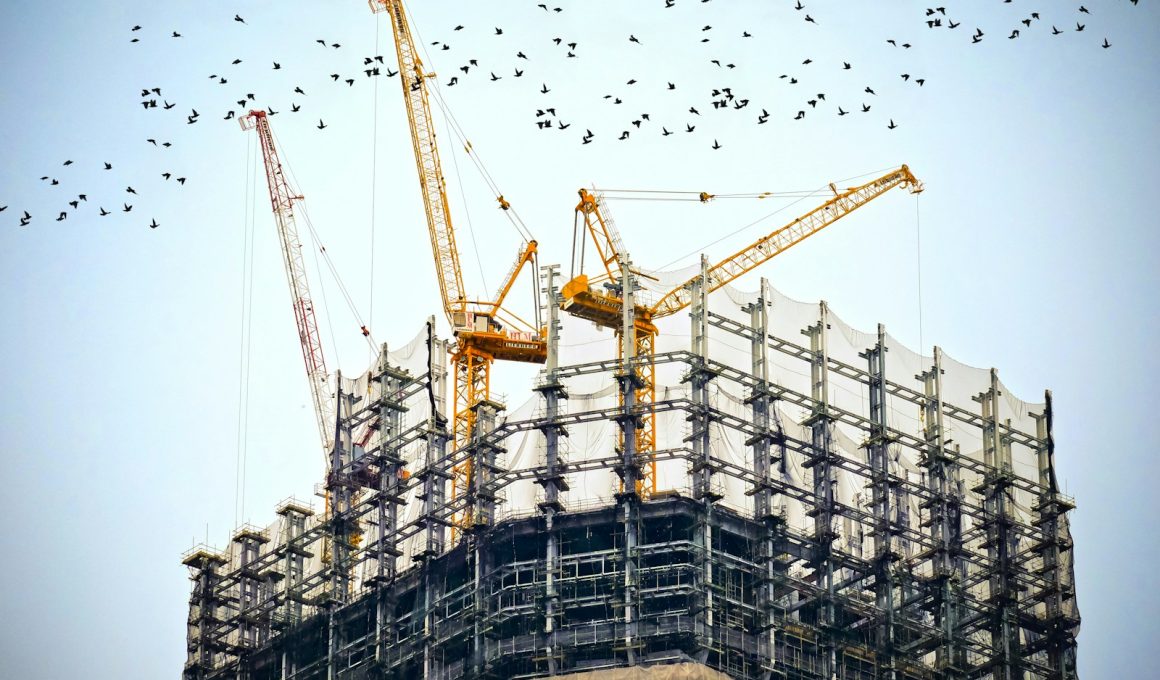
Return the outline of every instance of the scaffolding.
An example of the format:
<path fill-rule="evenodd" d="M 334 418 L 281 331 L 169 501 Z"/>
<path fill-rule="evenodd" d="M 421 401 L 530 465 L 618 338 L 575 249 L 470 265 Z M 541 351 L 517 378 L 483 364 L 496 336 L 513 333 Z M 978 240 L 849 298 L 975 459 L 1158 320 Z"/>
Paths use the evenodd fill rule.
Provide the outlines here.
<path fill-rule="evenodd" d="M 867 335 L 845 326 L 825 305 L 793 302 L 767 286 L 752 295 L 728 289 L 711 297 L 695 284 L 689 319 L 661 329 L 652 366 L 629 350 L 586 361 L 561 362 L 561 352 L 597 351 L 582 343 L 562 347 L 556 268 L 542 269 L 549 354 L 529 402 L 508 413 L 500 403 L 480 403 L 472 440 L 453 451 L 446 413 L 448 346 L 428 328 L 400 351 L 383 350 L 374 368 L 356 379 L 339 378 L 334 463 L 319 493 L 332 500 L 326 513 L 294 499 L 281 504 L 269 528 L 240 527 L 223 553 L 199 546 L 184 557 L 192 579 L 185 679 L 324 680 L 375 678 L 532 678 L 599 669 L 694 661 L 738 679 L 1075 679 L 1079 627 L 1068 516 L 1075 503 L 1060 491 L 1055 475 L 1050 391 L 1042 404 L 1027 404 L 1010 395 L 995 372 L 960 365 L 938 350 L 921 357 L 895 342 L 882 327 Z M 656 463 L 662 490 L 646 500 L 634 490 L 647 461 L 635 451 L 635 431 L 649 413 L 657 417 Z M 467 493 L 452 500 L 447 492 L 454 468 L 469 461 L 477 472 Z M 643 369 L 656 372 L 654 403 L 638 404 L 632 399 Z M 450 542 L 452 519 L 472 507 L 474 523 Z M 633 329 L 632 304 L 624 304 L 624 328 Z"/>

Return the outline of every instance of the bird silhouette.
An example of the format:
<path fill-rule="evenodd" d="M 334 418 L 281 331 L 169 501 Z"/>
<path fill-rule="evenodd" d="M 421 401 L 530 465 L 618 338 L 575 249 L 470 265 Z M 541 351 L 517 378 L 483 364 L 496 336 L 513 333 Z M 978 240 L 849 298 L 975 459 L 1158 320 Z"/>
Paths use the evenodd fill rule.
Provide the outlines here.
<path fill-rule="evenodd" d="M 1111 45 L 1105 37 L 1102 46 L 1105 49 L 1109 48 Z"/>
<path fill-rule="evenodd" d="M 848 114 L 848 112 L 844 110 L 839 106 L 838 109 L 838 114 L 839 116 L 843 116 Z"/>
<path fill-rule="evenodd" d="M 235 14 L 234 21 L 237 22 L 242 23 L 246 23 L 244 19 L 237 14 Z"/>
<path fill-rule="evenodd" d="M 805 21 L 808 22 L 813 23 L 817 23 L 808 13 L 805 17 Z"/>
<path fill-rule="evenodd" d="M 871 88 L 867 86 L 864 91 L 865 92 L 876 96 L 876 92 Z"/>
<path fill-rule="evenodd" d="M 320 119 L 317 128 L 321 130 L 326 128 L 327 127 L 324 123 L 322 119 Z"/>
<path fill-rule="evenodd" d="M 635 42 L 633 43 L 641 44 L 640 42 L 635 36 L 630 34 L 629 39 L 630 42 Z"/>
<path fill-rule="evenodd" d="M 843 70 L 851 70 L 852 66 L 849 62 L 843 62 Z"/>
<path fill-rule="evenodd" d="M 187 180 L 187 178 L 183 177 L 179 177 L 175 179 L 179 184 L 184 185 Z"/>
<path fill-rule="evenodd" d="M 301 86 L 296 86 L 294 90 L 295 93 L 300 94 L 306 97 L 306 93 L 299 87 Z"/>
<path fill-rule="evenodd" d="M 273 62 L 273 70 L 279 70 L 281 69 L 281 65 L 277 62 Z"/>
<path fill-rule="evenodd" d="M 1082 13 L 1090 14 L 1086 7 L 1081 5 L 1078 11 Z"/>
<path fill-rule="evenodd" d="M 894 130 L 897 126 L 891 118 L 889 122 L 888 129 Z"/>
<path fill-rule="evenodd" d="M 66 166 L 68 166 L 74 163 L 73 162 L 72 160 L 67 160 L 61 165 Z"/>
<path fill-rule="evenodd" d="M 799 110 L 796 115 L 794 119 L 795 120 L 799 120 L 804 119 L 805 115 L 805 114 L 804 110 Z"/>
<path fill-rule="evenodd" d="M 292 107 L 291 111 L 293 112 L 297 112 L 300 110 L 301 106 L 293 103 L 292 102 Z"/>
<path fill-rule="evenodd" d="M 871 106 L 863 103 L 862 105 L 862 109 L 861 109 L 863 113 L 868 112 L 871 110 Z"/>
<path fill-rule="evenodd" d="M 132 205 L 125 203 L 122 211 L 127 213 L 131 211 L 133 207 Z"/>
<path fill-rule="evenodd" d="M 181 34 L 176 31 L 173 31 L 172 33 L 172 37 L 175 38 L 181 38 L 182 36 Z"/>
<path fill-rule="evenodd" d="M 108 216 L 106 215 L 112 214 L 108 211 L 107 211 L 102 207 L 100 207 L 100 211 L 99 215 L 102 216 Z"/>
<path fill-rule="evenodd" d="M 155 229 L 160 226 L 154 217 L 151 222 L 149 226 L 150 228 Z"/>
<path fill-rule="evenodd" d="M 686 132 L 689 133 L 693 132 L 695 130 L 695 126 L 688 124 L 686 124 Z"/>
<path fill-rule="evenodd" d="M 674 133 L 671 133 L 673 132 L 666 130 L 668 129 L 663 126 L 662 127 L 662 136 L 668 136 Z"/>
<path fill-rule="evenodd" d="M 629 131 L 625 130 L 624 132 L 623 130 L 621 135 L 618 139 L 622 141 L 628 139 L 630 135 Z"/>
<path fill-rule="evenodd" d="M 112 165 L 110 163 L 106 162 L 104 164 L 104 170 L 110 170 L 112 169 Z"/>
<path fill-rule="evenodd" d="M 129 193 L 133 194 L 137 194 L 137 192 L 130 186 L 126 187 L 126 192 Z"/>
<path fill-rule="evenodd" d="M 1083 31 L 1085 27 L 1085 25 L 1083 24 L 1079 24 L 1077 21 L 1076 30 L 1078 32 Z"/>
<path fill-rule="evenodd" d="M 721 146 L 715 138 L 712 147 L 715 150 L 722 148 L 722 144 Z"/>
<path fill-rule="evenodd" d="M 546 94 L 551 91 L 550 90 L 546 85 L 547 84 L 542 84 L 542 86 L 540 90 L 541 93 Z"/>
<path fill-rule="evenodd" d="M 67 213 L 63 211 L 61 211 L 57 219 L 55 220 L 59 222 L 65 220 L 67 217 Z"/>

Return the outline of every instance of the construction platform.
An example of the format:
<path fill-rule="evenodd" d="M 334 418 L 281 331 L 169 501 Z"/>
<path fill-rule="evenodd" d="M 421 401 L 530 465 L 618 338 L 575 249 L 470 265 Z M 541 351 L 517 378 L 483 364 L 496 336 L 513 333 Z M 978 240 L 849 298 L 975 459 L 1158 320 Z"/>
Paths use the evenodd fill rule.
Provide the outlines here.
<path fill-rule="evenodd" d="M 448 344 L 435 336 L 432 323 L 410 345 L 382 354 L 374 369 L 336 385 L 338 440 L 321 492 L 326 510 L 288 500 L 267 528 L 241 527 L 225 551 L 197 547 L 184 558 L 192 578 L 185 680 L 423 678 L 636 677 L 634 668 L 651 668 L 657 677 L 838 679 L 1075 679 L 1078 625 L 1068 514 L 1075 506 L 1055 481 L 1050 392 L 1041 404 L 1018 401 L 998 380 L 997 372 L 958 364 L 937 349 L 928 357 L 912 352 L 884 332 L 862 333 L 844 325 L 825 305 L 790 301 L 763 284 L 760 293 L 695 294 L 690 318 L 660 326 L 654 365 L 657 389 L 653 404 L 635 404 L 633 375 L 641 358 L 617 358 L 613 344 L 594 341 L 561 346 L 556 306 L 547 305 L 549 358 L 527 403 L 509 412 L 493 402 L 478 405 L 475 436 L 466 446 L 452 447 L 446 419 Z M 638 453 L 634 433 L 647 418 L 655 418 L 656 451 Z M 642 464 L 657 460 L 658 492 L 636 493 Z M 470 460 L 474 473 L 470 488 L 451 493 L 452 470 Z M 549 301 L 558 302 L 558 275 L 550 266 L 541 273 Z M 568 340 L 596 331 L 569 327 Z"/>

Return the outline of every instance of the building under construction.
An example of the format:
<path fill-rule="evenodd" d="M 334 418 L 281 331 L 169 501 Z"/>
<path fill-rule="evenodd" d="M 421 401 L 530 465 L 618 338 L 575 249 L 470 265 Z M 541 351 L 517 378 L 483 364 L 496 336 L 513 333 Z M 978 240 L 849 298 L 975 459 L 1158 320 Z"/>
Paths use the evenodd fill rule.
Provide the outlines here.
<path fill-rule="evenodd" d="M 961 365 L 940 353 L 916 354 L 885 334 L 854 331 L 821 305 L 791 301 L 764 285 L 749 295 L 727 285 L 891 189 L 922 190 L 906 166 L 831 196 L 825 203 L 711 267 L 666 275 L 634 269 L 599 194 L 580 191 L 570 281 L 549 265 L 538 272 L 532 323 L 508 311 L 503 300 L 522 271 L 535 268 L 537 247 L 529 233 L 495 298 L 484 302 L 465 293 L 428 98 L 428 80 L 400 0 L 369 0 L 372 10 L 389 14 L 444 313 L 455 337 L 438 338 L 433 318 L 410 345 L 381 353 L 372 369 L 354 378 L 327 373 L 293 218 L 300 195 L 284 173 L 265 112 L 255 109 L 240 121 L 259 136 L 320 435 L 329 459 L 320 508 L 289 499 L 267 527 L 240 527 L 225 551 L 196 547 L 183 559 L 192 577 L 185 680 L 277 680 L 531 678 L 580 673 L 592 678 L 640 677 L 645 667 L 676 677 L 833 679 L 1074 679 L 1078 628 L 1068 513 L 1074 506 L 1055 483 L 1050 393 L 1039 405 L 1017 400 L 991 371 Z M 510 409 L 491 393 L 493 363 L 512 361 L 542 365 L 529 400 Z M 591 263 L 600 262 L 590 279 L 583 267 L 588 237 Z"/>
<path fill-rule="evenodd" d="M 940 353 L 917 355 L 883 332 L 856 332 L 821 304 L 794 302 L 763 284 L 756 294 L 726 288 L 710 297 L 707 275 L 690 288 L 690 315 L 659 322 L 654 353 L 646 359 L 571 318 L 561 345 L 560 282 L 552 266 L 539 276 L 546 294 L 547 359 L 530 400 L 513 410 L 491 400 L 475 404 L 472 440 L 456 447 L 449 423 L 449 343 L 435 336 L 433 323 L 409 345 L 382 353 L 372 371 L 338 381 L 335 445 L 320 510 L 292 499 L 277 507 L 277 520 L 263 528 L 239 527 L 225 551 L 197 548 L 184 557 L 192 580 L 185 679 L 528 678 L 601 671 L 686 662 L 738 678 L 995 678 L 1074 679 L 1078 627 L 1068 515 L 1074 502 L 1060 492 L 1054 475 L 1051 400 L 1027 404 L 1010 394 L 993 371 L 967 367 Z M 621 338 L 633 336 L 634 276 L 625 269 Z M 656 383 L 651 404 L 636 399 L 645 360 Z M 638 451 L 640 429 L 653 427 L 652 451 Z M 454 484 L 463 466 L 472 468 L 467 489 Z M 650 467 L 654 488 L 640 484 Z"/>

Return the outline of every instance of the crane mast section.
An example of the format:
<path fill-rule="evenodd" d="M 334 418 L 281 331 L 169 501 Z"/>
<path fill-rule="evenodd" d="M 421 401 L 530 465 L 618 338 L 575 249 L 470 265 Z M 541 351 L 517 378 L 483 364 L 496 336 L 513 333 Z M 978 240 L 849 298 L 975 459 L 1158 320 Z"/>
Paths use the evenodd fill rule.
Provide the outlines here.
<path fill-rule="evenodd" d="M 708 272 L 708 292 L 712 292 L 726 285 L 876 198 L 896 187 L 908 187 L 911 193 L 922 192 L 922 185 L 911 173 L 906 165 L 868 183 L 837 194 L 824 204 L 760 239 L 710 268 Z M 653 319 L 674 314 L 692 303 L 692 290 L 690 285 L 698 276 L 666 293 L 650 310 Z"/>
<path fill-rule="evenodd" d="M 396 0 L 371 0 L 372 11 L 388 11 L 393 27 L 400 78 L 407 110 L 419 181 L 423 197 L 432 251 L 435 257 L 438 280 L 446 314 L 451 321 L 454 313 L 466 311 L 467 304 L 458 250 L 450 217 L 445 183 L 435 137 L 435 129 L 425 80 L 432 74 L 425 73 L 409 28 L 402 3 Z"/>
<path fill-rule="evenodd" d="M 284 174 L 265 112 L 253 111 L 247 117 L 252 121 L 260 140 L 270 197 L 283 253 L 283 259 L 291 292 L 294 313 L 320 435 L 324 450 L 331 449 L 335 412 L 329 389 L 328 378 L 314 306 L 311 300 L 302 253 L 302 246 L 298 236 L 293 209 L 293 202 L 302 198 L 292 192 Z"/>

